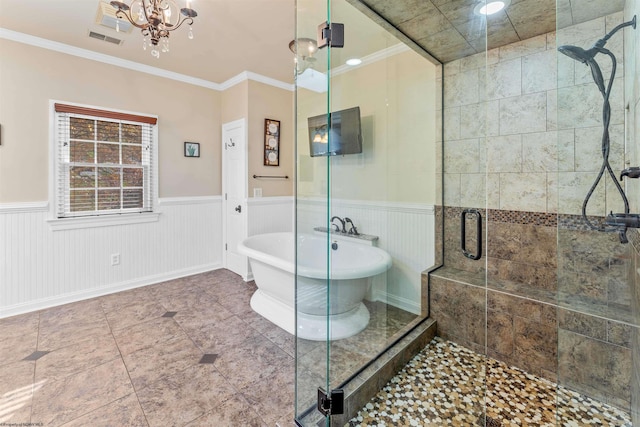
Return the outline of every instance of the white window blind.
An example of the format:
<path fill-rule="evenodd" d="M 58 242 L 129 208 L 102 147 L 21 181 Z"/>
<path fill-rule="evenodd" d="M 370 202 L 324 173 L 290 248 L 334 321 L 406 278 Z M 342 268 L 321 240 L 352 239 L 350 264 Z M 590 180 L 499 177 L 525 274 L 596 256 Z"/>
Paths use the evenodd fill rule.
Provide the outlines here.
<path fill-rule="evenodd" d="M 155 118 L 59 104 L 55 104 L 55 113 L 57 160 L 56 164 L 57 194 L 56 210 L 58 218 L 143 212 L 151 212 L 153 208 L 153 154 Z"/>

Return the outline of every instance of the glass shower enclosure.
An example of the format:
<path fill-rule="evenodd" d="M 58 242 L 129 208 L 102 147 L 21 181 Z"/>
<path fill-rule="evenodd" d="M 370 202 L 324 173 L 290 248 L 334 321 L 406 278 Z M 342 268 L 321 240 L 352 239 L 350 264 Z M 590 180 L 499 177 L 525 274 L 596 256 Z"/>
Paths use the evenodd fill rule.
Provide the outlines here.
<path fill-rule="evenodd" d="M 460 400 L 415 376 L 415 386 L 432 400 L 418 403 L 425 417 L 438 401 L 455 425 L 640 425 L 640 179 L 640 108 L 639 31 L 633 18 L 640 13 L 640 1 L 513 0 L 494 15 L 482 14 L 492 1 L 402 0 L 351 0 L 323 2 L 299 0 L 297 4 L 296 141 L 297 328 L 296 421 L 301 425 L 344 425 L 345 419 L 326 414 L 340 398 L 330 394 L 363 379 L 363 373 L 412 328 L 433 321 L 436 338 L 426 348 L 453 348 L 458 356 L 433 367 L 460 388 L 460 372 L 471 387 Z M 361 295 L 345 313 L 335 308 L 352 297 L 343 294 L 347 277 L 341 269 L 349 246 L 355 243 L 362 249 L 379 248 L 391 257 L 389 267 L 370 268 Z M 322 24 L 344 23 L 344 47 L 303 45 L 302 40 L 318 41 L 318 26 Z M 321 264 L 316 290 L 304 287 L 312 260 Z M 340 323 L 354 311 L 364 315 L 343 335 Z M 305 335 L 309 315 L 320 321 L 317 336 Z M 356 131 L 346 131 L 351 125 L 343 113 L 358 108 Z M 356 134 L 356 148 L 334 144 Z M 310 298 L 323 308 L 312 313 L 304 305 Z M 308 249 L 311 236 L 321 241 L 318 252 Z M 347 401 L 345 411 L 353 415 L 359 409 Z M 369 390 L 371 397 L 386 384 L 380 382 Z M 397 364 L 383 368 L 397 373 L 404 365 Z M 355 257 L 346 264 L 361 267 Z M 362 63 L 346 65 L 354 58 Z"/>
<path fill-rule="evenodd" d="M 423 236 L 434 238 L 436 194 L 436 80 L 437 68 L 345 0 L 326 2 L 299 0 L 297 5 L 296 72 L 296 233 L 297 239 L 296 308 L 296 420 L 301 425 L 314 425 L 324 417 L 328 426 L 331 418 L 318 408 L 323 392 L 330 398 L 333 390 L 332 411 L 340 398 L 337 391 L 358 380 L 359 372 L 428 315 L 421 273 L 434 264 L 435 247 L 423 244 Z M 333 42 L 317 45 L 323 26 L 330 28 Z M 344 45 L 338 48 L 340 27 L 343 23 Z"/>

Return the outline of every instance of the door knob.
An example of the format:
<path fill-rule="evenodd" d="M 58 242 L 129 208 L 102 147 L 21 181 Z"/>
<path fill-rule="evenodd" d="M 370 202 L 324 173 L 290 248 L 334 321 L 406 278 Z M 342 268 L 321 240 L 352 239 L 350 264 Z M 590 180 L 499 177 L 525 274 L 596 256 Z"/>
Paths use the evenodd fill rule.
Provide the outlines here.
<path fill-rule="evenodd" d="M 239 206 L 235 207 L 235 211 L 239 213 L 241 213 L 241 205 L 237 205 Z"/>

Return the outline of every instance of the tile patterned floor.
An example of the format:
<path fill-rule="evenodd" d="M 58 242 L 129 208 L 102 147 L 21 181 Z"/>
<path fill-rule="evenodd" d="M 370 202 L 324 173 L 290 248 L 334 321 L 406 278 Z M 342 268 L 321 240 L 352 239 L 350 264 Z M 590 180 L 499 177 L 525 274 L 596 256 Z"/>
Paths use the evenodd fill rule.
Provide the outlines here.
<path fill-rule="evenodd" d="M 249 305 L 250 298 L 256 288 L 227 270 L 218 270 L 167 282 L 0 320 L 0 423 L 40 423 L 45 426 L 217 426 L 293 426 L 295 338 L 253 312 Z M 359 337 L 332 343 L 332 355 L 344 363 L 339 375 L 349 375 L 348 370 L 368 360 L 381 344 L 372 345 L 372 340 L 392 337 L 408 318 L 406 314 L 380 304 L 370 304 L 371 324 Z M 323 343 L 300 342 L 301 361 L 310 373 L 327 354 Z M 205 355 L 210 363 L 200 363 Z"/>
<path fill-rule="evenodd" d="M 627 427 L 632 426 L 627 414 L 614 407 L 593 400 L 495 360 L 486 358 L 454 343 L 436 338 L 424 349 L 367 404 L 347 425 L 351 427 L 360 426 L 478 426 L 499 427 L 524 426 L 549 427 L 557 426 L 578 427 L 589 425 Z M 482 412 L 486 396 L 486 415 Z M 487 371 L 486 384 L 483 380 Z"/>

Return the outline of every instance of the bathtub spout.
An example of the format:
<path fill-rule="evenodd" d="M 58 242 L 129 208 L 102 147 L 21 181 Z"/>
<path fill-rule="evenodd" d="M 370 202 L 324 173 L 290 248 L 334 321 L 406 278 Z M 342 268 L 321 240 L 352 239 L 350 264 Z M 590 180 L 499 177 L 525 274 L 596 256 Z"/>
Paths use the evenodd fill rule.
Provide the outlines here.
<path fill-rule="evenodd" d="M 331 218 L 331 222 L 333 225 L 334 220 L 337 219 L 341 224 L 341 232 L 346 234 L 346 227 L 345 220 L 344 220 L 337 216 L 335 216 Z"/>
<path fill-rule="evenodd" d="M 348 234 L 355 235 L 353 236 L 357 236 L 360 234 L 350 218 L 346 217 L 345 218 L 345 223 L 350 224 L 351 226 L 350 231 L 349 229 Z"/>

